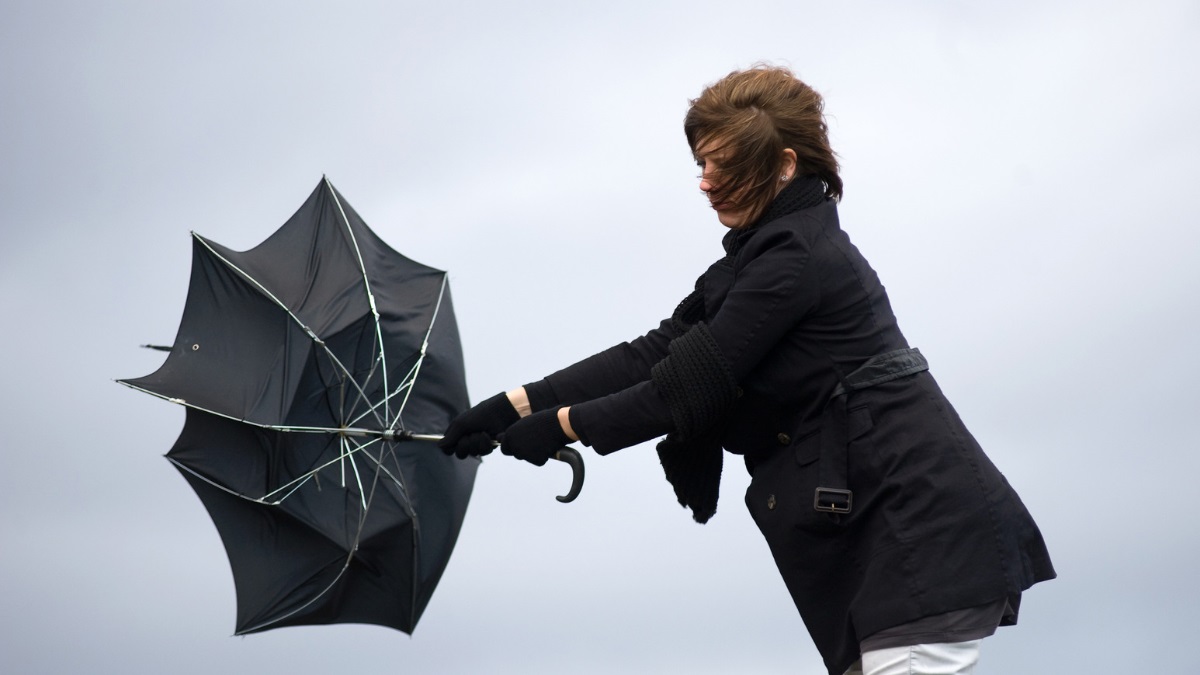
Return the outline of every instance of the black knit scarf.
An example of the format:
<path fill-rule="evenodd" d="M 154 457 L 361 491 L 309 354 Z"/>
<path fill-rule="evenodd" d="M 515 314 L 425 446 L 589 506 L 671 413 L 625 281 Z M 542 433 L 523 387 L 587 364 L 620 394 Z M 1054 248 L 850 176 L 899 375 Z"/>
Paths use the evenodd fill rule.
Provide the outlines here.
<path fill-rule="evenodd" d="M 713 415 L 705 429 L 686 434 L 679 430 L 670 434 L 656 446 L 660 461 L 680 504 L 692 510 L 693 518 L 698 523 L 704 524 L 715 514 L 718 501 L 723 455 L 721 440 L 724 434 L 726 414 Z M 759 226 L 800 210 L 817 206 L 826 200 L 824 183 L 817 176 L 804 176 L 795 180 L 786 187 L 750 227 L 729 231 L 723 240 L 728 259 L 732 258 Z M 705 318 L 703 276 L 697 282 L 695 290 L 679 304 L 672 316 L 673 327 L 682 335 Z"/>
<path fill-rule="evenodd" d="M 722 241 L 728 255 L 734 255 L 756 230 L 758 226 L 773 221 L 800 210 L 820 205 L 827 199 L 824 182 L 817 175 L 799 176 L 785 187 L 768 206 L 755 222 L 748 227 L 730 230 Z"/>

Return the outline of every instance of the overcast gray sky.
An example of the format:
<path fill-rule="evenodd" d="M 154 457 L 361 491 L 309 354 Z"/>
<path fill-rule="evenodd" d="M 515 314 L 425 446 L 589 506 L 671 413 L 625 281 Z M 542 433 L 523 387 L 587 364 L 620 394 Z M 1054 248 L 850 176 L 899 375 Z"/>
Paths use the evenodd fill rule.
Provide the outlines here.
<path fill-rule="evenodd" d="M 0 28 L 0 338 L 8 384 L 0 391 L 4 468 L 0 478 L 0 671 L 15 673 L 610 673 L 820 673 L 824 671 L 740 497 L 749 479 L 734 460 L 727 463 L 719 514 L 703 528 L 675 503 L 649 443 L 602 459 L 588 451 L 588 484 L 575 504 L 555 503 L 569 478 L 564 466 L 539 469 L 501 457 L 485 461 L 457 550 L 414 636 L 369 626 L 291 628 L 232 639 L 236 597 L 221 542 L 199 500 L 162 456 L 182 428 L 183 410 L 111 382 L 152 372 L 163 358 L 135 345 L 172 340 L 186 293 L 192 231 L 244 250 L 274 232 L 326 174 L 369 224 L 400 252 L 450 273 L 474 402 L 656 326 L 720 251 L 721 228 L 700 195 L 680 124 L 689 98 L 729 71 L 762 60 L 788 65 L 823 94 L 846 185 L 842 223 L 882 276 L 908 339 L 928 356 L 939 383 L 1040 523 L 1061 577 L 1026 594 L 1020 625 L 985 642 L 982 673 L 1190 672 L 1200 590 L 1200 523 L 1192 511 L 1198 471 L 1195 334 L 1200 327 L 1200 240 L 1194 206 L 1200 162 L 1200 5 L 1194 1 L 945 3 L 941 2 L 140 2 L 5 0 Z"/>

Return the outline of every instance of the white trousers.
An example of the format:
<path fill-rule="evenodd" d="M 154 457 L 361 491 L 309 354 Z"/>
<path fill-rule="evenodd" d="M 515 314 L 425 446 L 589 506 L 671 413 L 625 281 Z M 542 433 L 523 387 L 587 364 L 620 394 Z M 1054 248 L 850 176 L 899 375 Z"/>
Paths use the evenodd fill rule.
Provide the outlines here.
<path fill-rule="evenodd" d="M 846 675 L 972 675 L 979 659 L 981 639 L 968 642 L 925 644 L 868 651 L 862 654 L 861 660 L 846 671 Z"/>

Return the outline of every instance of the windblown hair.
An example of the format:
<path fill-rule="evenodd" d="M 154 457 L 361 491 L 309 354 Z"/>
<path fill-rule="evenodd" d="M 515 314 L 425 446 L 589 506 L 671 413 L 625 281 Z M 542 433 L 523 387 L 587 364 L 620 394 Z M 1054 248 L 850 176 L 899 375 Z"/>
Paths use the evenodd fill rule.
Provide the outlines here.
<path fill-rule="evenodd" d="M 790 147 L 797 155 L 797 176 L 815 175 L 822 179 L 828 198 L 841 199 L 842 182 L 838 174 L 839 166 L 829 143 L 821 96 L 786 68 L 760 64 L 746 70 L 735 71 L 705 88 L 699 97 L 691 101 L 684 123 L 686 137 L 694 155 L 698 145 L 712 145 L 711 149 L 726 152 L 726 159 L 719 175 L 710 178 L 716 187 L 709 193 L 714 202 L 725 201 L 750 209 L 754 219 L 760 216 L 778 192 L 783 150 Z"/>

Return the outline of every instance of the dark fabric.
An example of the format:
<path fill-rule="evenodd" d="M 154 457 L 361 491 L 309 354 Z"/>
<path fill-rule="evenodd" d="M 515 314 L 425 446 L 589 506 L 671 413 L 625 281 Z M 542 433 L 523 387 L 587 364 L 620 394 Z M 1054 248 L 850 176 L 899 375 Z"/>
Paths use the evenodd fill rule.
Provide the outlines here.
<path fill-rule="evenodd" d="M 685 333 L 669 343 L 669 355 L 651 369 L 651 377 L 671 411 L 675 434 L 683 441 L 691 440 L 707 433 L 723 416 L 735 399 L 737 385 L 718 345 L 703 322 L 699 322 Z"/>
<path fill-rule="evenodd" d="M 463 521 L 479 461 L 448 458 L 427 441 L 398 442 L 379 436 L 386 432 L 438 433 L 469 404 L 460 341 L 445 273 L 399 255 L 375 234 L 328 181 L 323 179 L 296 213 L 265 241 L 248 251 L 235 251 L 195 235 L 189 292 L 176 339 L 166 362 L 153 374 L 124 383 L 189 406 L 183 431 L 167 456 L 190 483 L 212 517 L 228 554 L 237 596 L 237 634 L 293 625 L 366 622 L 412 632 L 446 566 Z"/>
<path fill-rule="evenodd" d="M 853 493 L 848 488 L 847 474 L 849 462 L 847 449 L 849 434 L 849 411 L 847 405 L 850 392 L 858 391 L 927 370 L 929 364 L 916 348 L 903 348 L 869 358 L 864 364 L 841 380 L 833 392 L 822 419 L 822 428 L 827 431 L 822 438 L 817 494 L 814 494 L 814 508 L 838 515 L 852 510 Z"/>
<path fill-rule="evenodd" d="M 857 391 L 878 385 L 896 379 L 928 370 L 929 366 L 927 361 L 917 348 L 902 348 L 871 357 L 860 367 L 843 378 L 832 394 L 833 399 Z"/>
<path fill-rule="evenodd" d="M 619 430 L 607 429 L 602 435 L 614 434 L 605 448 L 595 448 L 602 454 L 665 434 L 672 430 L 670 410 L 649 381 L 650 369 L 668 354 L 668 344 L 711 314 L 713 299 L 704 287 L 708 272 L 696 280 L 694 290 L 680 302 L 670 317 L 662 322 L 658 328 L 630 342 L 622 343 L 554 373 L 542 380 L 524 385 L 534 411 L 557 405 L 574 405 L 595 400 L 633 388 L 637 390 L 625 398 L 643 407 L 631 419 L 630 429 L 638 430 L 634 436 L 622 437 Z M 825 202 L 823 183 L 814 176 L 803 176 L 794 180 L 784 189 L 759 220 L 763 222 L 804 209 L 815 207 Z M 733 266 L 733 235 L 754 229 L 731 231 L 725 241 L 727 256 L 716 264 Z M 596 414 L 582 413 L 580 428 L 603 417 L 604 407 L 599 407 Z M 582 437 L 587 434 L 586 429 L 575 428 Z M 572 419 L 577 415 L 573 408 Z M 652 428 L 655 432 L 643 431 Z"/>
<path fill-rule="evenodd" d="M 927 370 L 850 394 L 847 430 L 848 484 L 855 494 L 852 513 L 835 517 L 813 510 L 811 496 L 819 480 L 818 460 L 825 430 L 818 422 L 799 434 L 799 441 L 755 464 L 746 504 L 767 541 L 794 600 L 831 673 L 842 673 L 857 657 L 860 638 L 926 616 L 974 606 L 998 597 L 1011 596 L 1055 574 L 1040 533 L 1020 500 L 959 419 Z"/>
<path fill-rule="evenodd" d="M 705 435 L 687 443 L 672 433 L 657 444 L 656 449 L 666 477 L 673 489 L 679 504 L 691 510 L 694 521 L 701 524 L 707 523 L 716 512 L 719 496 L 720 481 L 723 465 L 723 454 L 719 439 L 716 435 Z"/>
<path fill-rule="evenodd" d="M 694 521 L 703 524 L 715 514 L 718 500 L 723 457 L 720 441 L 720 424 L 736 397 L 737 385 L 720 349 L 703 321 L 699 321 L 685 333 L 670 343 L 668 356 L 652 368 L 651 377 L 671 411 L 674 429 L 657 447 L 661 464 L 680 504 L 692 510 Z M 687 300 L 680 307 L 686 310 Z"/>
<path fill-rule="evenodd" d="M 537 412 L 560 404 L 555 393 L 547 380 L 543 379 L 523 385 L 532 412 Z"/>
<path fill-rule="evenodd" d="M 812 509 L 819 468 L 826 407 L 840 383 L 874 357 L 908 347 L 879 278 L 840 226 L 834 202 L 823 202 L 724 236 L 725 256 L 708 268 L 697 287 L 703 290 L 704 320 L 742 391 L 720 428 L 723 447 L 746 457 L 754 472 L 745 502 L 768 543 L 783 578 L 829 670 L 838 675 L 857 659 L 861 637 L 925 617 L 1010 597 L 1055 574 L 1039 530 L 1015 492 L 979 446 L 927 370 L 847 393 L 843 398 L 847 484 L 854 494 L 853 513 L 835 518 Z M 586 442 L 602 454 L 670 433 L 674 428 L 671 411 L 648 373 L 682 332 L 670 318 L 645 335 L 545 378 L 560 403 L 572 405 L 572 423 Z"/>
<path fill-rule="evenodd" d="M 508 428 L 501 437 L 501 453 L 540 466 L 544 465 L 555 452 L 570 443 L 571 439 L 564 432 L 557 415 L 562 406 L 534 413 L 520 420 Z"/>
<path fill-rule="evenodd" d="M 683 334 L 694 324 L 704 319 L 703 275 L 696 280 L 694 290 L 680 302 L 670 317 L 662 322 L 659 329 L 630 343 L 622 343 L 561 370 L 546 378 L 523 385 L 534 412 L 558 405 L 573 405 L 617 392 L 647 380 L 654 365 L 667 355 L 670 342 Z"/>
<path fill-rule="evenodd" d="M 885 629 L 863 639 L 860 645 L 860 652 L 925 644 L 957 643 L 981 639 L 993 635 L 996 629 L 1007 619 L 1010 624 L 1015 623 L 1015 612 L 1006 597 L 979 606 L 947 612 L 926 617 L 898 626 Z"/>
<path fill-rule="evenodd" d="M 750 231 L 757 225 L 770 222 L 800 210 L 810 208 L 821 204 L 826 201 L 825 184 L 815 175 L 794 177 L 788 185 L 773 200 L 750 228 L 735 231 Z"/>
<path fill-rule="evenodd" d="M 685 333 L 694 325 L 703 321 L 705 317 L 704 292 L 704 277 L 700 276 L 696 281 L 694 290 L 679 303 L 671 316 L 670 320 L 673 328 L 680 334 Z"/>
<path fill-rule="evenodd" d="M 456 417 L 450 424 L 438 446 L 447 454 L 452 454 L 462 459 L 471 456 L 482 456 L 490 453 L 494 447 L 493 442 L 501 432 L 521 418 L 505 393 L 500 393 L 485 400 Z"/>
<path fill-rule="evenodd" d="M 796 354 L 777 345 L 799 319 L 806 315 L 818 300 L 808 279 L 820 270 L 806 270 L 807 244 L 796 230 L 763 224 L 744 230 L 730 230 L 724 239 L 727 255 L 712 265 L 696 284 L 696 289 L 659 328 L 633 341 L 617 346 L 545 378 L 560 404 L 572 405 L 572 419 L 580 419 L 575 431 L 601 455 L 673 432 L 672 414 L 648 371 L 668 354 L 668 345 L 697 321 L 704 319 L 744 393 L 728 417 L 723 438 L 724 448 L 736 453 L 778 447 L 779 435 L 788 433 L 803 416 L 815 417 L 832 390 L 827 364 L 820 353 Z M 844 353 L 835 354 L 836 365 L 845 374 L 890 345 L 905 346 L 902 337 L 890 338 L 887 331 L 895 323 L 886 307 L 886 315 L 854 317 L 853 322 L 835 325 L 818 322 L 811 326 L 816 331 L 839 331 L 845 343 Z M 812 176 L 794 179 L 769 208 L 767 214 L 782 212 L 793 218 L 826 208 L 832 211 L 836 230 L 836 212 L 823 195 L 822 181 Z M 741 281 L 730 302 L 726 302 L 737 268 Z"/>

